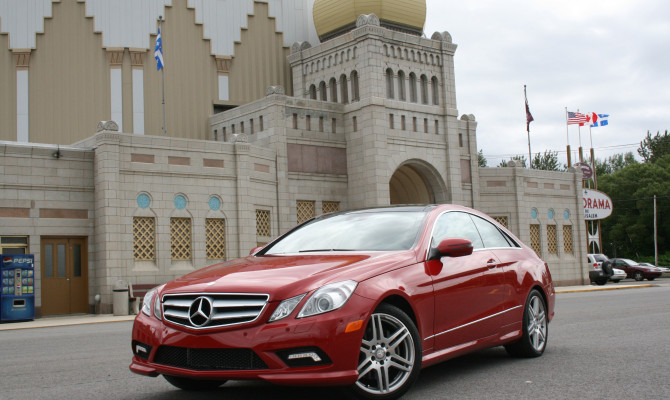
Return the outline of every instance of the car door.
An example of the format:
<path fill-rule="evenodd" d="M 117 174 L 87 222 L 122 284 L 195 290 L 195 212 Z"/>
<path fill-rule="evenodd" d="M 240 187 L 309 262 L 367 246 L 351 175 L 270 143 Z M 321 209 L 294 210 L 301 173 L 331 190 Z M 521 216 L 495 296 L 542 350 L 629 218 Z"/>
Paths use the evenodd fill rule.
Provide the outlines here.
<path fill-rule="evenodd" d="M 464 238 L 472 241 L 474 250 L 471 255 L 459 257 L 441 257 L 441 267 L 432 272 L 435 306 L 434 335 L 436 350 L 445 349 L 493 335 L 497 332 L 498 326 L 495 316 L 501 309 L 500 298 L 500 288 L 502 281 L 502 273 L 497 268 L 500 263 L 494 253 L 484 247 L 481 237 L 472 219 L 468 213 L 453 211 L 442 214 L 434 224 L 431 247 L 436 247 L 439 242 L 447 238 Z"/>

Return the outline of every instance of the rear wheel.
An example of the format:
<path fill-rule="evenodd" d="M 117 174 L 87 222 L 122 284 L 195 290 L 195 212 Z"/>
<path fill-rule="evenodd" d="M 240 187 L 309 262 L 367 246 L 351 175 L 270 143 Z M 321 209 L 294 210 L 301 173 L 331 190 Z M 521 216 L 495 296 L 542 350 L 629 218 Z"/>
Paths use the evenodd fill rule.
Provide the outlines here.
<path fill-rule="evenodd" d="M 642 272 L 640 271 L 636 271 L 634 274 L 634 279 L 637 281 L 642 281 L 644 280 L 644 276 Z"/>
<path fill-rule="evenodd" d="M 542 296 L 538 290 L 535 289 L 530 292 L 525 305 L 522 327 L 523 333 L 521 338 L 516 342 L 505 346 L 506 351 L 511 355 L 517 357 L 537 357 L 542 355 L 546 347 L 548 335 L 548 325 L 546 304 Z"/>
<path fill-rule="evenodd" d="M 655 278 L 656 277 L 654 277 L 646 278 L 650 281 L 653 281 Z"/>
<path fill-rule="evenodd" d="M 605 285 L 607 282 L 608 281 L 607 278 L 602 278 L 604 279 L 599 279 L 594 282 L 598 285 Z"/>
<path fill-rule="evenodd" d="M 618 280 L 612 280 L 613 283 L 618 283 L 621 281 L 617 279 Z"/>
<path fill-rule="evenodd" d="M 182 377 L 172 376 L 168 375 L 164 375 L 164 377 L 169 383 L 178 388 L 187 391 L 204 391 L 211 390 L 215 389 L 224 384 L 227 380 L 200 380 Z"/>
<path fill-rule="evenodd" d="M 381 304 L 371 317 L 365 332 L 360 349 L 358 367 L 359 376 L 358 381 L 349 389 L 357 398 L 368 399 L 382 399 L 387 400 L 399 398 L 409 389 L 418 376 L 421 365 L 421 357 L 422 353 L 418 330 L 412 320 L 401 310 L 393 305 Z"/>

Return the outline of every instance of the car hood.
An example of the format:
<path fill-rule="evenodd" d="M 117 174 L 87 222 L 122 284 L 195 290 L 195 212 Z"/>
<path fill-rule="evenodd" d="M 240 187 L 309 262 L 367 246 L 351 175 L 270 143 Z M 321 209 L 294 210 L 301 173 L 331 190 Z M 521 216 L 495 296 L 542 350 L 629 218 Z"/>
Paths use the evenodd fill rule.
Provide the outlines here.
<path fill-rule="evenodd" d="M 337 253 L 331 254 L 250 256 L 210 266 L 191 273 L 166 284 L 161 293 L 266 293 L 270 295 L 270 301 L 280 300 L 304 293 L 329 283 L 351 279 L 359 281 L 384 271 L 406 265 L 410 262 L 413 255 L 409 252 L 377 252 L 373 253 Z"/>

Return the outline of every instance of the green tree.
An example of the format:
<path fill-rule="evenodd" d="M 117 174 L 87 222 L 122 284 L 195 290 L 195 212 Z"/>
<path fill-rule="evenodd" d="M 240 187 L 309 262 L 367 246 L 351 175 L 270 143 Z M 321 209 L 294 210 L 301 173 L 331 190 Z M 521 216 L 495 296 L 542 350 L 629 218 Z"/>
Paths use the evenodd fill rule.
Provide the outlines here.
<path fill-rule="evenodd" d="M 519 155 L 511 157 L 509 161 L 505 160 L 503 160 L 499 163 L 498 167 L 506 167 L 508 166 L 508 162 L 511 161 L 520 162 L 525 169 L 526 165 L 526 159 L 524 155 L 518 156 Z"/>
<path fill-rule="evenodd" d="M 533 158 L 531 164 L 531 168 L 536 169 L 552 171 L 561 171 L 563 170 L 560 165 L 558 159 L 558 153 L 550 150 L 546 150 L 543 154 L 537 153 Z"/>
<path fill-rule="evenodd" d="M 608 157 L 604 160 L 596 159 L 595 163 L 596 175 L 599 177 L 605 175 L 611 174 L 620 170 L 630 165 L 636 164 L 638 163 L 634 156 L 633 152 L 628 152 L 624 154 L 620 153 Z"/>
<path fill-rule="evenodd" d="M 613 215 L 601 221 L 601 228 L 604 250 L 613 256 L 612 246 L 616 247 L 617 256 L 638 259 L 642 256 L 654 255 L 653 214 L 653 196 L 657 196 L 657 208 L 658 248 L 662 250 L 667 247 L 670 237 L 670 154 L 657 159 L 655 163 L 636 163 L 630 164 L 610 174 L 601 176 L 598 180 L 600 190 L 607 194 L 613 201 Z"/>
<path fill-rule="evenodd" d="M 667 129 L 662 136 L 659 131 L 653 138 L 649 130 L 644 140 L 640 142 L 640 146 L 637 151 L 639 155 L 643 158 L 646 163 L 653 163 L 665 155 L 670 154 L 670 136 Z"/>
<path fill-rule="evenodd" d="M 487 167 L 487 160 L 484 156 L 483 154 L 483 150 L 479 149 L 481 150 L 478 153 L 478 163 L 479 167 Z"/>

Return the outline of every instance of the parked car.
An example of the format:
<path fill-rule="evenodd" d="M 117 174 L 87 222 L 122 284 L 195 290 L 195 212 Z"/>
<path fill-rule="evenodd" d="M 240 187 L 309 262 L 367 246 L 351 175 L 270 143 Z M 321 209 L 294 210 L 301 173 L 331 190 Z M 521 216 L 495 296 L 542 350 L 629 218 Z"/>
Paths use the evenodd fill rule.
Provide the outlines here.
<path fill-rule="evenodd" d="M 480 349 L 503 345 L 511 356 L 534 357 L 542 355 L 547 345 L 548 325 L 554 316 L 555 292 L 548 266 L 526 245 L 490 217 L 469 208 L 451 205 L 393 207 L 332 213 L 309 220 L 246 257 L 203 268 L 149 291 L 132 329 L 132 372 L 149 376 L 163 375 L 172 385 L 185 390 L 216 388 L 227 380 L 254 379 L 287 385 L 346 386 L 347 398 L 395 399 L 403 395 L 417 378 L 421 368 Z"/>
<path fill-rule="evenodd" d="M 591 282 L 600 285 L 606 284 L 609 278 L 605 274 L 602 269 L 602 262 L 603 262 L 609 259 L 606 255 L 597 253 L 593 253 L 587 254 L 587 262 L 589 266 L 589 277 Z"/>
<path fill-rule="evenodd" d="M 662 272 L 660 273 L 670 273 L 670 268 L 658 266 L 656 266 L 650 263 L 638 263 L 643 266 L 653 267 L 658 269 Z"/>
<path fill-rule="evenodd" d="M 612 268 L 613 274 L 609 279 L 614 283 L 618 283 L 622 280 L 626 278 L 627 276 L 626 272 L 620 269 L 616 268 Z"/>
<path fill-rule="evenodd" d="M 613 263 L 613 267 L 621 269 L 625 271 L 628 278 L 632 278 L 637 281 L 641 281 L 645 279 L 645 278 L 651 281 L 658 277 L 662 275 L 662 273 L 658 268 L 654 267 L 643 266 L 632 260 L 623 258 L 612 258 Z"/>

